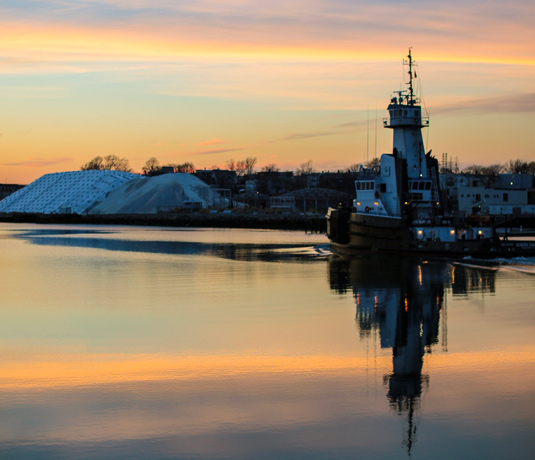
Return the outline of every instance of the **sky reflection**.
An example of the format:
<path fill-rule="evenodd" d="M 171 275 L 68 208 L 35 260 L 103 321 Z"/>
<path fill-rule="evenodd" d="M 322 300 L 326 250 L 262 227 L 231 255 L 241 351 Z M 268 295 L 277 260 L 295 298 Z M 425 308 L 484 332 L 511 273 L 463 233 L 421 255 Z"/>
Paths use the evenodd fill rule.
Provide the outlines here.
<path fill-rule="evenodd" d="M 111 234 L 88 233 L 88 245 L 79 243 L 86 238 L 78 233 L 39 236 L 39 232 L 2 232 L 0 274 L 4 289 L 0 304 L 0 368 L 0 458 L 136 459 L 201 458 L 225 459 L 320 458 L 421 458 L 529 458 L 532 450 L 535 313 L 531 304 L 535 288 L 532 277 L 511 271 L 401 258 L 377 257 L 319 260 L 312 255 L 283 261 L 227 255 L 216 251 L 184 252 L 108 250 L 105 244 L 152 248 L 157 233 L 115 229 Z M 309 236 L 283 233 L 270 237 L 268 249 L 311 247 Z M 180 247 L 183 239 L 203 247 L 210 234 L 167 233 L 161 238 L 172 247 Z M 267 249 L 255 241 L 260 235 L 243 233 L 238 238 L 254 252 Z M 228 245 L 220 232 L 211 238 Z"/>

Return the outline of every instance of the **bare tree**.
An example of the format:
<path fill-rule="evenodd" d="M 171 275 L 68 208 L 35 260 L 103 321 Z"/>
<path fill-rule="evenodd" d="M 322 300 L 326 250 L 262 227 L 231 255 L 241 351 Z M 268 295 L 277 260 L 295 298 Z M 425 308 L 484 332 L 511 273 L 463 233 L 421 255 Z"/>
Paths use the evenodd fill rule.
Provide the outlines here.
<path fill-rule="evenodd" d="M 103 166 L 103 158 L 99 156 L 97 156 L 79 168 L 82 170 L 99 170 L 104 169 Z"/>
<path fill-rule="evenodd" d="M 246 169 L 245 161 L 243 160 L 238 160 L 235 164 L 235 170 L 238 177 L 244 176 L 245 174 L 245 167 Z"/>
<path fill-rule="evenodd" d="M 144 174 L 148 176 L 152 176 L 160 174 L 162 169 L 159 162 L 156 157 L 151 157 L 149 160 L 148 159 L 142 169 Z"/>
<path fill-rule="evenodd" d="M 192 174 L 196 172 L 196 169 L 193 163 L 189 162 L 184 162 L 186 163 L 180 164 L 175 166 L 175 172 L 189 173 Z"/>
<path fill-rule="evenodd" d="M 375 173 L 379 173 L 380 167 L 380 159 L 377 157 L 376 157 L 369 161 L 365 164 L 365 168 L 369 169 L 375 172 Z"/>
<path fill-rule="evenodd" d="M 509 172 L 516 174 L 535 174 L 535 162 L 525 162 L 519 159 L 511 160 L 504 165 L 504 169 Z"/>
<path fill-rule="evenodd" d="M 361 164 L 352 164 L 354 165 L 350 165 L 346 170 L 347 172 L 352 173 L 359 172 L 361 169 Z"/>
<path fill-rule="evenodd" d="M 273 163 L 271 163 L 266 165 L 262 168 L 262 172 L 278 172 L 280 169 Z"/>
<path fill-rule="evenodd" d="M 230 159 L 226 161 L 227 169 L 231 171 L 235 171 L 236 169 L 236 163 L 234 159 Z"/>
<path fill-rule="evenodd" d="M 121 158 L 115 155 L 107 155 L 109 156 L 102 157 L 98 156 L 94 158 L 80 168 L 82 170 L 115 170 L 127 172 L 131 172 L 128 160 L 125 158 Z"/>
<path fill-rule="evenodd" d="M 254 168 L 257 162 L 257 158 L 255 157 L 247 157 L 244 161 L 245 171 L 245 175 L 249 175 L 253 174 L 254 170 Z"/>
<path fill-rule="evenodd" d="M 108 155 L 103 158 L 103 169 L 110 170 L 115 170 L 127 172 L 131 172 L 131 168 L 130 168 L 128 159 L 119 157 L 115 155 Z"/>
<path fill-rule="evenodd" d="M 251 175 L 254 171 L 254 168 L 257 162 L 257 157 L 248 157 L 244 159 L 236 161 L 232 159 L 226 161 L 227 169 L 231 171 L 236 171 L 237 176 Z"/>
<path fill-rule="evenodd" d="M 309 175 L 315 172 L 315 169 L 314 169 L 312 160 L 308 160 L 307 162 L 303 163 L 298 167 L 296 168 L 295 173 L 298 176 L 302 176 Z"/>

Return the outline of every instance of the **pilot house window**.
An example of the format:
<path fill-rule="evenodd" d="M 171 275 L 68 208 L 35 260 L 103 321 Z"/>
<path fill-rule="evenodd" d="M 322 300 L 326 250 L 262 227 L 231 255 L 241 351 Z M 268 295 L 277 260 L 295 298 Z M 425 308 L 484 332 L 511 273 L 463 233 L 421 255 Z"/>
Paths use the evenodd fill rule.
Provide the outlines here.
<path fill-rule="evenodd" d="M 357 181 L 356 184 L 356 189 L 357 191 L 362 190 L 375 190 L 375 186 L 373 181 Z"/>
<path fill-rule="evenodd" d="M 427 190 L 431 190 L 432 185 L 431 181 L 412 181 L 410 187 L 411 191 L 421 190 L 419 191 Z"/>

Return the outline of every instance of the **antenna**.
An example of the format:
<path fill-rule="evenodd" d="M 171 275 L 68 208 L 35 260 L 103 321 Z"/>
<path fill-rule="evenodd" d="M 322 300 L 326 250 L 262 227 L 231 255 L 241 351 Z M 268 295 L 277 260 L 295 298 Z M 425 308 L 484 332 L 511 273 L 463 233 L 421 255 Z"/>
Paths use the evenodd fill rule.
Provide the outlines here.
<path fill-rule="evenodd" d="M 413 80 L 412 67 L 413 63 L 411 53 L 412 47 L 409 47 L 408 57 L 409 73 L 408 71 L 409 77 L 409 101 L 410 105 L 413 105 Z"/>
<path fill-rule="evenodd" d="M 368 104 L 367 111 L 367 144 L 366 159 L 366 163 L 368 163 L 369 142 L 369 106 Z"/>
<path fill-rule="evenodd" d="M 374 157 L 377 158 L 377 120 L 378 122 L 377 113 L 377 103 L 376 101 L 375 114 L 375 152 Z"/>

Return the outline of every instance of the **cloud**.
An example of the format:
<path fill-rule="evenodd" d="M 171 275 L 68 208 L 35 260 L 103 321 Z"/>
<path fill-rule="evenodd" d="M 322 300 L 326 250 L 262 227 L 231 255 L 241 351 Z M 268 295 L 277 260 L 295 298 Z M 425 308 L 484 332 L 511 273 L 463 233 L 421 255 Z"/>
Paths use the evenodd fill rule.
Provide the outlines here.
<path fill-rule="evenodd" d="M 206 155 L 224 153 L 238 151 L 246 150 L 246 148 L 230 148 L 226 149 L 216 149 L 208 150 L 193 152 L 190 154 L 199 156 L 202 155 Z"/>
<path fill-rule="evenodd" d="M 440 113 L 459 112 L 495 113 L 522 113 L 535 112 L 535 93 L 526 93 L 503 96 L 489 97 L 462 101 L 458 101 L 453 105 L 437 107 L 431 112 L 434 114 Z"/>
<path fill-rule="evenodd" d="M 32 167 L 47 167 L 53 165 L 55 165 L 72 161 L 72 158 L 43 159 L 45 158 L 30 158 L 30 159 L 23 161 L 6 163 L 2 163 L 2 166 L 9 166 Z"/>
<path fill-rule="evenodd" d="M 228 142 L 228 141 L 223 140 L 219 139 L 212 139 L 210 140 L 196 143 L 195 145 L 203 146 L 204 145 L 211 145 L 224 144 Z"/>
<path fill-rule="evenodd" d="M 299 140 L 317 137 L 320 137 L 334 135 L 339 134 L 341 133 L 337 132 L 331 131 L 333 132 L 321 132 L 301 133 L 291 134 L 281 139 L 281 140 L 286 141 Z"/>
<path fill-rule="evenodd" d="M 337 125 L 334 126 L 334 128 L 357 128 L 365 126 L 368 124 L 368 121 L 353 121 L 355 122 L 350 122 Z M 374 119 L 369 119 L 369 123 L 371 127 L 376 121 L 375 117 Z"/>
<path fill-rule="evenodd" d="M 328 2 L 317 0 L 288 2 L 280 0 L 270 2 L 238 0 L 217 1 L 125 0 L 99 0 L 80 2 L 77 6 L 65 8 L 66 2 L 38 2 L 21 0 L 7 7 L 0 7 L 0 26 L 3 36 L 0 45 L 0 57 L 22 62 L 65 63 L 72 65 L 79 63 L 146 61 L 167 63 L 189 57 L 203 58 L 210 62 L 217 58 L 295 60 L 319 59 L 332 61 L 337 59 L 375 61 L 398 58 L 399 47 L 391 42 L 413 44 L 418 51 L 418 58 L 425 61 L 521 62 L 533 65 L 534 59 L 531 44 L 535 38 L 531 22 L 532 16 L 529 2 L 514 0 L 502 4 L 477 1 L 434 2 L 433 9 L 387 1 L 376 2 L 333 0 Z M 388 24 L 388 30 L 377 25 Z M 407 10 L 411 15 L 411 20 L 407 20 Z"/>

